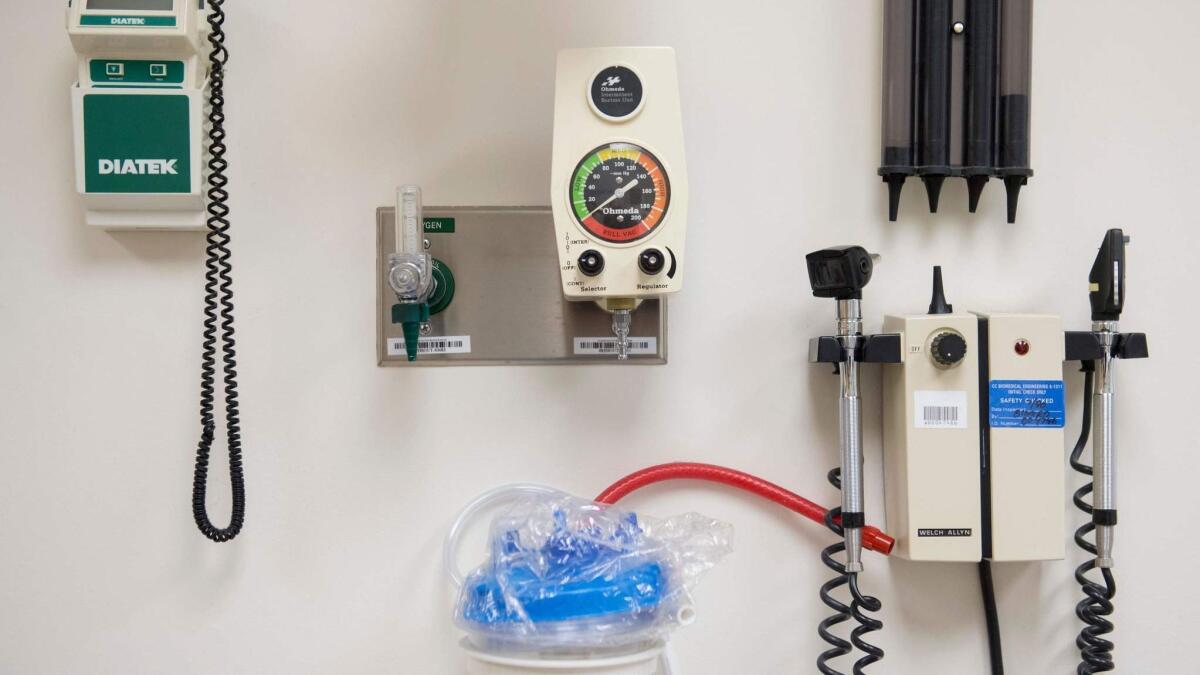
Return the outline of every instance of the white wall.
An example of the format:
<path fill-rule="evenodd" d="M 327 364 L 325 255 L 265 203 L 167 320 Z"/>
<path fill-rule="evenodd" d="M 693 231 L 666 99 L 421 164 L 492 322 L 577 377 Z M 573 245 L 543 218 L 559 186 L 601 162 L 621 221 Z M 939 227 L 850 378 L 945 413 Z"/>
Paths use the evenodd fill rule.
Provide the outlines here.
<path fill-rule="evenodd" d="M 452 673 L 460 664 L 439 557 L 440 539 L 453 512 L 480 491 L 508 481 L 539 481 L 588 496 L 633 468 L 673 459 L 707 460 L 753 471 L 824 503 L 836 500 L 823 475 L 836 461 L 835 380 L 805 361 L 806 340 L 831 329 L 831 302 L 810 298 L 800 256 L 822 246 L 857 241 L 885 254 L 865 303 L 874 331 L 884 311 L 921 311 L 927 303 L 929 266 L 944 264 L 951 301 L 960 307 L 1057 312 L 1074 328 L 1087 326 L 1086 275 L 1104 229 L 1123 225 L 1133 236 L 1125 327 L 1150 333 L 1154 359 L 1121 365 L 1121 525 L 1118 531 L 1118 659 L 1123 672 L 1182 672 L 1185 646 L 1200 622 L 1182 603 L 1197 598 L 1190 572 L 1200 547 L 1186 529 L 1197 512 L 1190 478 L 1200 470 L 1194 435 L 1196 217 L 1198 91 L 1192 46 L 1200 18 L 1196 2 L 1040 2 L 1036 18 L 1033 178 L 1015 226 L 1003 223 L 1003 189 L 989 185 L 979 215 L 967 217 L 963 182 L 948 183 L 940 217 L 928 217 L 916 184 L 905 191 L 902 222 L 888 225 L 878 163 L 880 2 L 492 1 L 230 2 L 229 119 L 249 504 L 247 529 L 234 544 L 213 546 L 196 533 L 189 510 L 198 384 L 202 241 L 193 235 L 115 234 L 85 229 L 73 185 L 69 96 L 75 61 L 64 30 L 62 2 L 4 0 L 0 139 L 0 487 L 0 671 L 7 673 Z M 692 185 L 689 286 L 671 305 L 671 365 L 654 368 L 503 368 L 400 371 L 375 367 L 374 211 L 400 182 L 422 182 L 428 203 L 523 204 L 547 201 L 555 51 L 565 46 L 665 44 L 678 48 Z M 736 551 L 698 590 L 699 621 L 675 639 L 686 673 L 814 672 L 823 570 L 817 553 L 832 537 L 804 520 L 730 491 L 685 485 L 647 491 L 629 504 L 660 516 L 694 509 L 736 524 Z M 974 566 L 917 565 L 871 556 L 863 584 L 884 601 L 886 659 L 873 673 L 984 673 L 985 643 Z M 1000 565 L 996 574 L 1011 673 L 1067 673 L 1076 659 L 1074 550 L 1066 562 Z M 872 520 L 880 522 L 879 429 L 873 414 L 867 429 Z M 1069 437 L 1077 430 L 1080 376 L 1070 371 Z M 866 378 L 868 410 L 878 407 L 876 371 Z"/>

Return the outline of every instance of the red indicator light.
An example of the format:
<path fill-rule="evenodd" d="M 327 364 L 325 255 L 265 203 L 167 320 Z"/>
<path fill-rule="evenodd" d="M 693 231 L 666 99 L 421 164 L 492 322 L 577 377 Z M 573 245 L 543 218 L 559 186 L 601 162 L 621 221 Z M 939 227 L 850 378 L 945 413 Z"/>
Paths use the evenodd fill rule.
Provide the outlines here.
<path fill-rule="evenodd" d="M 1014 345 L 1014 350 L 1019 356 L 1023 356 L 1027 354 L 1030 350 L 1030 345 L 1028 341 L 1023 339 L 1019 339 Z"/>

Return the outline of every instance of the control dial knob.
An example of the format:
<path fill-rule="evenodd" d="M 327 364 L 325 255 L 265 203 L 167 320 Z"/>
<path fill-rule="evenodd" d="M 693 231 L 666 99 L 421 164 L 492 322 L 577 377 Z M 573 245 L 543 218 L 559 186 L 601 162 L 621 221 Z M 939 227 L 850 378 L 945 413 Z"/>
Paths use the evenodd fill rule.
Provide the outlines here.
<path fill-rule="evenodd" d="M 946 331 L 936 334 L 930 343 L 930 355 L 935 362 L 943 366 L 952 366 L 957 364 L 965 358 L 967 351 L 967 342 L 960 334 Z"/>
<path fill-rule="evenodd" d="M 603 256 L 600 252 L 590 249 L 583 252 L 577 260 L 579 270 L 585 275 L 591 277 L 599 274 L 605 269 L 605 261 Z"/>

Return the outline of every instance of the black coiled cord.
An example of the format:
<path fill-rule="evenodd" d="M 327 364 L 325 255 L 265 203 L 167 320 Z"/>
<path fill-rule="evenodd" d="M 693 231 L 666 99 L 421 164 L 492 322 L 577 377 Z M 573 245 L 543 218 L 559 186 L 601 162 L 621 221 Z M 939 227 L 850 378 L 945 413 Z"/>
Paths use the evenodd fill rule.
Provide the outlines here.
<path fill-rule="evenodd" d="M 865 668 L 881 660 L 884 656 L 884 650 L 865 641 L 863 636 L 883 628 L 883 623 L 866 613 L 880 611 L 882 604 L 877 598 L 862 594 L 858 586 L 857 573 L 847 573 L 845 565 L 833 556 L 846 550 L 845 544 L 842 540 L 823 549 L 821 553 L 822 562 L 838 575 L 821 586 L 820 599 L 836 613 L 821 622 L 818 627 L 818 635 L 832 647 L 819 655 L 817 661 L 818 670 L 824 675 L 844 675 L 828 665 L 828 661 L 850 654 L 854 647 L 865 653 L 853 666 L 853 675 L 865 675 Z M 844 537 L 844 530 L 838 519 L 843 511 L 840 506 L 826 512 L 825 525 L 839 537 Z M 859 625 L 852 630 L 849 641 L 835 635 L 830 629 L 853 618 Z M 842 586 L 849 586 L 852 603 L 848 606 L 833 596 L 833 591 Z M 841 490 L 841 468 L 834 468 L 828 474 L 828 481 Z"/>
<path fill-rule="evenodd" d="M 831 629 L 835 626 L 851 619 L 851 608 L 833 596 L 833 591 L 842 586 L 849 584 L 849 577 L 844 564 L 835 559 L 835 555 L 845 551 L 845 543 L 841 538 L 845 532 L 836 518 L 841 517 L 841 506 L 830 509 L 825 516 L 825 525 L 839 537 L 839 541 L 823 549 L 821 553 L 821 561 L 837 575 L 821 586 L 819 595 L 823 603 L 836 613 L 820 622 L 817 634 L 832 647 L 819 655 L 817 661 L 818 670 L 824 675 L 844 675 L 828 665 L 828 661 L 850 654 L 852 650 L 852 643 L 834 634 Z M 828 475 L 830 482 L 841 490 L 840 468 L 834 468 Z"/>
<path fill-rule="evenodd" d="M 1076 644 L 1081 653 L 1081 662 L 1077 668 L 1077 675 L 1088 675 L 1115 670 L 1112 652 L 1115 643 L 1102 637 L 1114 631 L 1114 624 L 1106 618 L 1114 612 L 1113 599 L 1116 593 L 1116 583 L 1111 569 L 1101 568 L 1103 586 L 1089 579 L 1086 574 L 1096 568 L 1096 545 L 1086 538 L 1096 527 L 1090 518 L 1094 507 L 1083 499 L 1094 490 L 1090 480 L 1073 494 L 1075 506 L 1089 516 L 1089 521 L 1075 531 L 1074 540 L 1079 547 L 1094 557 L 1075 569 L 1075 577 L 1085 596 L 1076 606 L 1076 616 L 1086 624 L 1076 639 Z M 1070 456 L 1070 465 L 1076 471 L 1088 477 L 1093 476 L 1093 467 L 1080 461 L 1087 442 L 1092 424 L 1092 399 L 1094 384 L 1094 365 L 1090 362 L 1084 362 L 1084 373 L 1082 428 L 1079 438 Z"/>
<path fill-rule="evenodd" d="M 209 90 L 208 203 L 207 236 L 200 409 L 202 430 L 196 456 L 192 501 L 194 519 L 201 532 L 214 542 L 231 541 L 241 530 L 244 522 L 245 494 L 237 385 L 230 242 L 229 229 L 228 185 L 224 121 L 223 77 L 228 55 L 225 45 L 223 0 L 209 0 L 208 24 L 212 27 L 208 39 L 212 47 L 210 54 Z M 217 335 L 218 322 L 220 327 L 225 415 L 232 496 L 230 525 L 224 529 L 214 526 L 208 515 L 206 505 L 208 464 L 216 429 L 214 417 Z"/>
<path fill-rule="evenodd" d="M 874 597 L 862 594 L 858 587 L 858 579 L 857 574 L 849 575 L 849 584 L 852 596 L 852 615 L 859 624 L 851 633 L 851 641 L 855 647 L 866 654 L 855 663 L 853 670 L 854 675 L 863 675 L 865 668 L 883 659 L 884 651 L 877 646 L 867 642 L 862 638 L 869 633 L 883 629 L 883 622 L 875 617 L 869 616 L 866 612 L 879 612 L 882 607 L 881 601 Z"/>

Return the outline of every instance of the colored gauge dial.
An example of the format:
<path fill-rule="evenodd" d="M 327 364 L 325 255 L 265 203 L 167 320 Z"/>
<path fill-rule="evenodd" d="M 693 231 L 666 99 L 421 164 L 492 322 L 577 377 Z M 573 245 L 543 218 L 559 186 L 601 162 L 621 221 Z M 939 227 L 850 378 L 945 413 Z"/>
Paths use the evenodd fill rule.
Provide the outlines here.
<path fill-rule="evenodd" d="M 595 149 L 576 166 L 570 185 L 571 207 L 578 222 L 588 233 L 603 241 L 620 244 L 634 242 L 651 234 L 663 222 L 670 202 L 670 182 L 665 170 L 657 158 L 643 147 L 629 143 L 610 143 Z"/>

